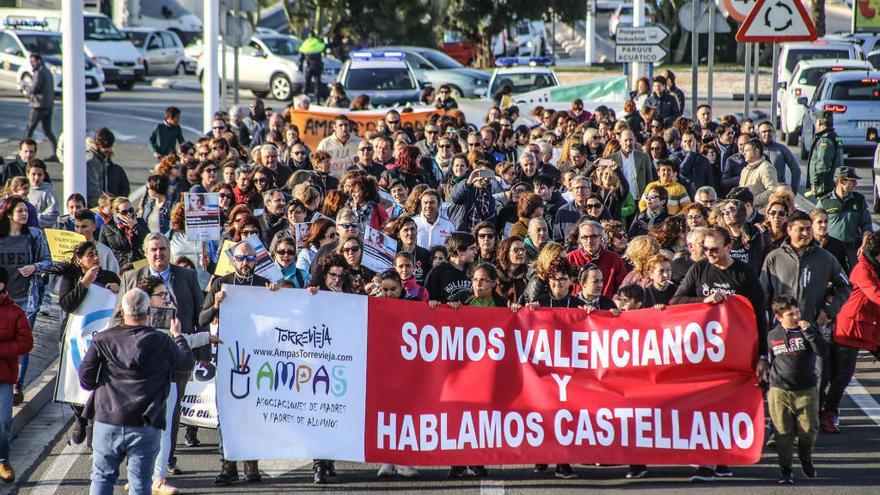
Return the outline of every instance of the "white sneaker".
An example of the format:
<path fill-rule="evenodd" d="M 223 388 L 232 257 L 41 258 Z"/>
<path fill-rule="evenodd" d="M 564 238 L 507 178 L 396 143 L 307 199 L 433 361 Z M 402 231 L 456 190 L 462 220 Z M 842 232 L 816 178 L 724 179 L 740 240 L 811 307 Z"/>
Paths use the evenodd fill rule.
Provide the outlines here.
<path fill-rule="evenodd" d="M 377 477 L 389 477 L 395 475 L 397 471 L 396 470 L 394 464 L 382 464 L 378 472 Z"/>
<path fill-rule="evenodd" d="M 413 478 L 418 476 L 419 474 L 418 470 L 414 468 L 409 466 L 404 466 L 398 465 L 393 467 L 397 468 L 396 469 L 398 474 L 406 478 Z"/>
<path fill-rule="evenodd" d="M 177 488 L 170 484 L 164 479 L 160 478 L 156 478 L 152 484 L 152 495 L 175 495 L 179 492 Z"/>

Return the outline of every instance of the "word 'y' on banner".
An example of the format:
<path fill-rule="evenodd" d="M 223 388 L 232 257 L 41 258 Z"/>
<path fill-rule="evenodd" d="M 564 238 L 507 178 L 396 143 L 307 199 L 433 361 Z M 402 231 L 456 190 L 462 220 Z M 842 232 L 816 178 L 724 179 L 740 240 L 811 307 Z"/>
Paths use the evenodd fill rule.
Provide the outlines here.
<path fill-rule="evenodd" d="M 763 444 L 763 404 L 753 369 L 757 348 L 757 329 L 748 301 L 736 296 L 719 305 L 699 304 L 626 312 L 616 317 L 607 312 L 560 309 L 521 310 L 515 313 L 505 308 L 429 308 L 424 303 L 321 292 L 313 297 L 301 290 L 230 287 L 221 308 L 220 333 L 226 348 L 218 353 L 217 397 L 226 459 L 318 458 L 417 465 L 519 464 L 530 463 L 699 464 L 741 465 L 758 462 Z M 254 442 L 253 438 L 274 438 L 274 442 Z"/>

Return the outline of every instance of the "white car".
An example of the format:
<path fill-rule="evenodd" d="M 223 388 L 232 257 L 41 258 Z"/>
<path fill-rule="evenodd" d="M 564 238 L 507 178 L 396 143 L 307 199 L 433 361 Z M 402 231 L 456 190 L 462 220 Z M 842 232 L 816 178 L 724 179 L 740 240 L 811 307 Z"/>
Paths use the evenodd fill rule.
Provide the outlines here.
<path fill-rule="evenodd" d="M 239 49 L 239 82 L 242 89 L 250 90 L 257 97 L 264 98 L 270 95 L 276 100 L 289 101 L 293 95 L 303 92 L 305 84 L 304 76 L 299 69 L 299 47 L 303 42 L 297 37 L 285 35 L 258 35 L 252 37 L 249 43 Z M 334 82 L 342 66 L 341 62 L 329 56 L 323 58 L 324 66 L 321 81 L 324 86 L 323 93 L 326 93 L 326 85 Z M 232 81 L 234 57 L 232 48 L 226 47 L 227 80 Z M 204 67 L 203 57 L 199 56 L 198 61 L 197 74 L 201 82 Z"/>
<path fill-rule="evenodd" d="M 821 39 L 811 42 L 801 42 L 783 43 L 780 51 L 779 62 L 776 69 L 778 77 L 776 81 L 791 81 L 794 69 L 798 62 L 817 59 L 856 60 L 864 59 L 861 49 L 853 43 L 845 42 L 837 42 Z M 777 86 L 777 104 L 776 113 L 781 116 L 781 103 L 783 96 L 783 90 Z"/>
<path fill-rule="evenodd" d="M 180 39 L 173 31 L 143 28 L 126 28 L 121 30 L 125 35 L 139 51 L 144 61 L 144 67 L 146 75 L 150 76 L 171 74 L 182 75 L 187 72 L 187 58 L 184 52 L 184 46 Z"/>
<path fill-rule="evenodd" d="M 33 75 L 29 58 L 31 53 L 41 53 L 44 64 L 53 75 L 55 92 L 59 96 L 62 92 L 62 71 L 61 34 L 54 31 L 34 30 L 2 29 L 0 33 L 0 86 L 9 89 L 19 90 L 26 94 L 26 88 L 30 87 Z M 97 101 L 105 91 L 103 72 L 84 54 L 85 72 L 84 70 L 86 98 L 91 101 Z"/>
<path fill-rule="evenodd" d="M 804 115 L 805 107 L 797 102 L 798 98 L 805 97 L 810 100 L 822 76 L 829 72 L 838 72 L 846 70 L 872 70 L 871 64 L 866 61 L 860 60 L 815 59 L 800 61 L 795 67 L 790 81 L 779 82 L 782 95 L 780 102 L 780 128 L 785 137 L 786 144 L 793 146 L 797 144 Z"/>
<path fill-rule="evenodd" d="M 496 65 L 501 66 L 495 69 L 489 81 L 486 97 L 490 98 L 505 85 L 511 86 L 513 96 L 537 90 L 556 86 L 560 84 L 555 72 L 548 65 L 553 63 L 552 58 L 548 57 L 526 58 L 509 57 L 496 59 Z"/>

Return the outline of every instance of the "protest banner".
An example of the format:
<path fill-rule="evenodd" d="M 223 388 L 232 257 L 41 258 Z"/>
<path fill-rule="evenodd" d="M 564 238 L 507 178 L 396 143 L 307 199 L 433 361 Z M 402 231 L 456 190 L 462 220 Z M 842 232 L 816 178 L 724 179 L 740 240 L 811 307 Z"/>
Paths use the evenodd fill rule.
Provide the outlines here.
<path fill-rule="evenodd" d="M 215 384 L 216 368 L 213 362 L 202 363 L 197 361 L 192 375 L 186 386 L 186 390 L 181 402 L 181 413 L 180 420 L 183 424 L 196 427 L 216 429 L 218 425 L 217 412 L 215 396 Z"/>
<path fill-rule="evenodd" d="M 307 248 L 304 241 L 305 238 L 312 223 L 304 223 L 298 223 L 294 225 L 295 238 L 297 251 Z"/>
<path fill-rule="evenodd" d="M 283 276 L 280 266 L 272 257 L 257 235 L 251 235 L 244 240 L 237 243 L 227 240 L 224 241 L 221 249 L 224 254 L 220 256 L 214 273 L 217 276 L 222 276 L 233 272 L 232 257 L 235 247 L 242 242 L 246 242 L 252 246 L 256 254 L 256 264 L 254 270 L 255 273 L 273 282 L 280 280 Z"/>
<path fill-rule="evenodd" d="M 227 298 L 221 306 L 220 333 L 227 349 L 218 353 L 217 399 L 223 434 L 224 458 L 232 460 L 305 457 L 412 465 L 444 465 L 562 463 L 751 465 L 760 459 L 764 433 L 763 402 L 753 369 L 757 348 L 757 329 L 748 300 L 737 296 L 719 305 L 695 304 L 626 312 L 616 317 L 607 311 L 586 312 L 576 309 L 511 310 L 504 308 L 430 308 L 423 303 L 322 292 L 312 297 L 304 290 L 227 287 Z M 253 442 L 253 438 L 274 438 L 273 442 Z"/>
<path fill-rule="evenodd" d="M 397 251 L 397 242 L 396 240 L 369 226 L 366 226 L 364 236 L 364 253 L 362 261 L 363 265 L 377 273 L 393 268 L 395 255 Z"/>
<path fill-rule="evenodd" d="M 116 294 L 96 284 L 91 284 L 82 302 L 74 312 L 69 313 L 62 343 L 58 379 L 56 383 L 54 401 L 79 405 L 84 405 L 90 393 L 81 388 L 78 376 L 79 367 L 95 333 L 102 331 L 109 326 L 113 313 L 116 300 Z"/>
<path fill-rule="evenodd" d="M 184 200 L 186 205 L 185 216 L 185 221 L 187 240 L 201 241 L 208 240 L 217 240 L 221 238 L 220 210 L 219 205 L 219 193 L 184 193 Z"/>
<path fill-rule="evenodd" d="M 85 236 L 76 232 L 59 229 L 46 228 L 44 231 L 51 256 L 53 262 L 68 262 L 71 260 L 74 248 L 79 244 L 86 241 Z"/>

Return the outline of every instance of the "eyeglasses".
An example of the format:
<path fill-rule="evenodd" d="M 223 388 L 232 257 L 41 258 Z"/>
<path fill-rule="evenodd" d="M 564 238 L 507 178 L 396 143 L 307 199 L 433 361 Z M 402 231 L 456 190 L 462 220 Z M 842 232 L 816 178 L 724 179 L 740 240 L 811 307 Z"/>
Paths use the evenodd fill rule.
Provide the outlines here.
<path fill-rule="evenodd" d="M 583 235 L 579 236 L 580 241 L 581 240 L 595 240 L 600 238 L 601 236 L 598 234 L 595 234 L 591 235 Z"/>
<path fill-rule="evenodd" d="M 357 150 L 360 152 L 369 152 L 373 150 L 373 148 L 371 147 L 362 147 Z"/>
<path fill-rule="evenodd" d="M 246 262 L 251 262 L 255 261 L 256 257 L 256 255 L 236 255 L 235 254 L 234 259 L 239 262 L 248 261 Z"/>
<path fill-rule="evenodd" d="M 386 123 L 389 125 L 395 125 L 400 124 L 400 120 L 386 120 Z"/>
<path fill-rule="evenodd" d="M 772 211 L 768 211 L 768 215 L 773 216 L 787 216 L 788 212 L 785 210 L 770 210 Z"/>
<path fill-rule="evenodd" d="M 348 229 L 359 228 L 360 224 L 357 222 L 352 222 L 348 223 L 342 223 L 338 224 L 340 228 Z"/>
<path fill-rule="evenodd" d="M 659 200 L 661 196 L 657 195 L 649 195 L 645 197 L 647 201 Z"/>
<path fill-rule="evenodd" d="M 474 143 L 468 142 L 467 145 L 469 147 L 475 147 L 480 145 L 480 143 Z"/>
<path fill-rule="evenodd" d="M 587 203 L 586 206 L 587 209 L 601 209 L 603 205 L 600 203 Z"/>
<path fill-rule="evenodd" d="M 253 182 L 258 183 L 267 183 L 268 181 L 268 179 L 264 177 L 259 177 L 261 178 L 255 178 L 254 177 Z"/>
<path fill-rule="evenodd" d="M 353 254 L 361 251 L 359 246 L 351 246 L 353 247 L 343 248 L 342 247 L 341 252 L 345 254 Z"/>
<path fill-rule="evenodd" d="M 329 272 L 328 271 L 327 276 L 337 280 L 343 277 L 344 275 L 344 271 L 343 273 L 333 272 Z"/>
<path fill-rule="evenodd" d="M 732 215 L 736 214 L 737 210 L 734 208 L 728 208 L 721 210 L 721 212 L 724 215 Z"/>
<path fill-rule="evenodd" d="M 436 134 L 440 131 L 436 130 L 427 130 L 427 128 L 424 132 L 426 133 L 424 134 Z"/>
<path fill-rule="evenodd" d="M 511 249 L 511 252 L 515 254 L 522 254 L 526 252 L 526 249 L 523 247 L 515 247 Z"/>
<path fill-rule="evenodd" d="M 704 219 L 705 218 L 701 215 L 687 215 L 686 218 L 686 220 L 693 221 Z"/>
<path fill-rule="evenodd" d="M 451 145 L 447 144 L 441 144 L 437 146 L 439 147 L 438 148 L 446 149 L 451 148 Z"/>
<path fill-rule="evenodd" d="M 489 232 L 487 233 L 480 233 L 476 236 L 480 239 L 495 239 L 496 235 L 494 232 Z"/>
<path fill-rule="evenodd" d="M 129 215 L 134 214 L 135 210 L 133 208 L 129 208 L 127 209 L 121 210 L 117 210 L 117 213 L 123 215 Z"/>
<path fill-rule="evenodd" d="M 221 199 L 230 199 L 234 198 L 234 195 L 229 193 L 219 193 L 218 196 Z"/>
<path fill-rule="evenodd" d="M 241 235 L 246 237 L 247 236 L 258 234 L 258 230 L 254 229 L 244 229 L 240 231 Z"/>
<path fill-rule="evenodd" d="M 292 256 L 296 254 L 296 250 L 281 249 L 277 249 L 275 252 L 276 255 L 283 256 Z"/>
<path fill-rule="evenodd" d="M 169 298 L 170 293 L 167 291 L 162 291 L 158 292 L 155 292 L 150 295 L 153 297 L 158 297 L 164 300 L 168 300 Z"/>
<path fill-rule="evenodd" d="M 204 172 L 209 173 L 215 173 L 217 172 L 217 168 L 211 167 L 204 169 Z"/>
<path fill-rule="evenodd" d="M 304 151 L 295 151 L 291 154 L 298 156 L 301 156 L 306 155 L 306 152 Z"/>
<path fill-rule="evenodd" d="M 702 246 L 705 253 L 716 254 L 722 249 L 719 247 L 708 247 L 704 245 Z"/>

